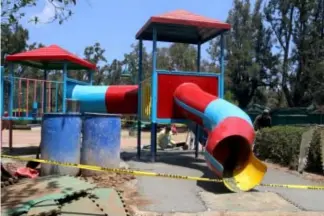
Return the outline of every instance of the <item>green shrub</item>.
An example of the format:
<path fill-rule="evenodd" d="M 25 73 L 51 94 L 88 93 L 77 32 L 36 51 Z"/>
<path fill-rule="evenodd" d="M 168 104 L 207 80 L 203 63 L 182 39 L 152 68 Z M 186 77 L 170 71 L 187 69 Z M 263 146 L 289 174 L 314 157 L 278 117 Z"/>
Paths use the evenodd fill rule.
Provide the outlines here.
<path fill-rule="evenodd" d="M 258 132 L 255 143 L 255 150 L 256 154 L 260 159 L 265 160 L 295 169 L 298 167 L 299 150 L 301 141 L 302 134 L 306 129 L 305 127 L 283 126 L 277 126 L 270 128 L 266 128 Z"/>
<path fill-rule="evenodd" d="M 309 127 L 287 126 L 276 126 L 271 128 L 266 128 L 258 132 L 256 137 L 254 149 L 256 156 L 262 160 L 266 160 L 273 163 L 288 167 L 291 169 L 297 170 L 298 166 L 299 156 L 300 147 L 303 133 L 309 130 Z M 311 141 L 307 158 L 306 170 L 309 171 L 322 173 L 321 150 L 321 145 L 320 132 L 323 128 L 317 127 L 312 137 L 310 137 Z"/>

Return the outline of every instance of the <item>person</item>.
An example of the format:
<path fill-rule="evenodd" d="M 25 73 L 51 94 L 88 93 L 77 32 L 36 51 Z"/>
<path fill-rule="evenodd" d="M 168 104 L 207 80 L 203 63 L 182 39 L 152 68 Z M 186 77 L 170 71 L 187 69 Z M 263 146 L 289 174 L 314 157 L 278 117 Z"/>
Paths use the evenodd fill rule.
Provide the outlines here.
<path fill-rule="evenodd" d="M 172 148 L 178 147 L 182 147 L 185 151 L 186 150 L 188 149 L 188 145 L 184 142 L 177 143 L 172 140 L 172 134 L 171 127 L 168 125 L 157 134 L 157 143 L 158 145 L 162 150 Z"/>
<path fill-rule="evenodd" d="M 263 128 L 267 127 L 271 127 L 272 121 L 270 114 L 270 111 L 267 109 L 265 109 L 262 114 L 258 115 L 255 120 L 253 125 L 255 130 L 257 131 Z"/>

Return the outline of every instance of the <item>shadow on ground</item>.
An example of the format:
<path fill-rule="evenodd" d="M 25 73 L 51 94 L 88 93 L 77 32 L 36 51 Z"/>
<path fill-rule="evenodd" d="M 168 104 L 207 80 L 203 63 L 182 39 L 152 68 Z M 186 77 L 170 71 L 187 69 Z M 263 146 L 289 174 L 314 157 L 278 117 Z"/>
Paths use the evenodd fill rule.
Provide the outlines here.
<path fill-rule="evenodd" d="M 215 179 L 217 178 L 214 173 L 211 172 L 207 166 L 204 159 L 194 157 L 194 151 L 166 151 L 164 152 L 158 152 L 156 158 L 156 163 L 163 163 L 174 166 L 186 167 L 187 168 L 199 170 L 203 173 L 202 178 L 208 178 Z M 197 185 L 204 190 L 210 192 L 218 194 L 233 193 L 225 187 L 223 183 L 212 182 L 202 181 L 197 181 Z M 145 151 L 141 153 L 141 158 L 142 159 L 138 160 L 135 152 L 121 152 L 121 158 L 125 161 L 135 161 L 147 163 L 151 163 L 150 158 L 150 153 Z M 171 174 L 177 174 L 175 173 L 168 173 Z"/>
<path fill-rule="evenodd" d="M 2 208 L 9 209 L 13 208 L 19 204 L 35 199 L 41 196 L 59 191 L 60 187 L 58 180 L 59 177 L 55 177 L 49 176 L 51 177 L 45 177 L 37 179 L 21 179 L 17 184 L 5 187 L 6 188 L 1 188 L 1 204 Z M 70 191 L 70 188 L 66 189 Z"/>
<path fill-rule="evenodd" d="M 36 155 L 38 152 L 39 147 L 35 146 L 29 146 L 27 147 L 15 147 L 11 149 L 11 152 L 9 147 L 2 147 L 2 152 L 3 154 L 7 154 L 15 156 L 33 155 Z"/>

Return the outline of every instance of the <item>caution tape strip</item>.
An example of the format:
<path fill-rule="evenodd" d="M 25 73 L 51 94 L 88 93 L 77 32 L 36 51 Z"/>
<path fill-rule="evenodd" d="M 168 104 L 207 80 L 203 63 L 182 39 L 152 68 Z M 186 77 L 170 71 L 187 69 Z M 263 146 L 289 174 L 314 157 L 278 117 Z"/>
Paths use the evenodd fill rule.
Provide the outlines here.
<path fill-rule="evenodd" d="M 89 170 L 96 171 L 109 172 L 127 174 L 138 176 L 164 177 L 165 178 L 178 179 L 198 181 L 211 182 L 224 182 L 220 179 L 202 178 L 203 177 L 188 176 L 172 174 L 143 171 L 129 169 L 109 168 L 91 165 L 78 164 L 74 163 L 61 162 L 50 160 L 39 159 L 23 157 L 7 155 L 1 155 L 2 158 L 14 159 L 24 161 L 29 161 L 42 163 L 62 166 L 71 167 Z M 274 187 L 294 189 L 319 190 L 324 190 L 324 186 L 306 185 L 279 184 L 264 184 L 262 183 L 258 186 L 270 187 Z"/>
<path fill-rule="evenodd" d="M 298 189 L 315 190 L 324 190 L 324 186 L 307 185 L 298 185 L 282 184 L 265 184 L 261 183 L 260 186 L 269 187 L 277 187 L 281 188 Z"/>
<path fill-rule="evenodd" d="M 103 167 L 91 165 L 78 164 L 74 163 L 61 162 L 50 160 L 39 159 L 23 157 L 14 156 L 6 155 L 1 155 L 2 158 L 6 158 L 19 160 L 24 161 L 30 161 L 48 164 L 64 166 L 77 168 L 95 171 L 111 172 L 116 173 L 120 173 L 133 175 L 140 176 L 146 176 L 170 178 L 175 179 L 192 180 L 196 181 L 215 182 L 222 182 L 222 180 L 218 179 L 214 179 L 198 177 L 190 176 L 177 175 L 173 174 L 159 173 L 144 171 L 140 171 L 128 169 L 110 168 Z"/>

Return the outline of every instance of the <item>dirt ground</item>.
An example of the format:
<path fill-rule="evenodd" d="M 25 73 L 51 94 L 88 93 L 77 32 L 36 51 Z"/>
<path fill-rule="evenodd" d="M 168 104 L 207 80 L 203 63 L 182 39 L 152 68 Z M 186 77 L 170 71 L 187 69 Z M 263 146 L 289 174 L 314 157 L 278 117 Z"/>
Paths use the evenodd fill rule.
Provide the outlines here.
<path fill-rule="evenodd" d="M 27 147 L 35 147 L 39 145 L 40 141 L 40 133 L 41 133 L 40 129 L 35 129 L 31 130 L 14 130 L 13 133 L 13 146 L 14 148 Z M 129 149 L 133 149 L 136 148 L 137 138 L 136 136 L 132 137 L 129 137 L 129 133 L 128 130 L 122 130 L 121 137 L 122 137 L 121 146 L 121 150 Z M 2 146 L 4 147 L 8 147 L 9 145 L 9 131 L 4 129 L 3 133 Z M 187 133 L 177 133 L 179 134 L 173 136 L 173 139 L 177 142 L 182 142 L 186 140 Z M 150 133 L 148 132 L 142 132 L 142 144 L 144 145 L 148 145 L 150 141 Z"/>

